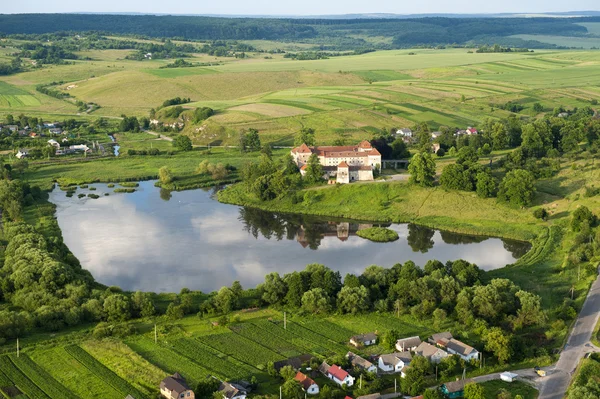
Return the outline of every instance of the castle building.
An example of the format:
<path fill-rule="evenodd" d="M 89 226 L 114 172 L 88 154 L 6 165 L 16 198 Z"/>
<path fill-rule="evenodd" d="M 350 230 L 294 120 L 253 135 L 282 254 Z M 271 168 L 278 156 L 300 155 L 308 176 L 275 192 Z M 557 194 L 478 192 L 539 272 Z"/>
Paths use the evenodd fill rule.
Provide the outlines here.
<path fill-rule="evenodd" d="M 377 149 L 373 148 L 371 144 L 366 140 L 355 146 L 320 146 L 310 147 L 304 144 L 291 150 L 291 154 L 295 162 L 300 169 L 302 175 L 304 175 L 308 160 L 312 154 L 316 154 L 323 168 L 324 174 L 324 178 L 328 179 L 335 177 L 337 183 L 349 183 L 355 181 L 362 181 L 373 180 L 373 170 L 379 170 L 381 166 L 381 155 Z"/>

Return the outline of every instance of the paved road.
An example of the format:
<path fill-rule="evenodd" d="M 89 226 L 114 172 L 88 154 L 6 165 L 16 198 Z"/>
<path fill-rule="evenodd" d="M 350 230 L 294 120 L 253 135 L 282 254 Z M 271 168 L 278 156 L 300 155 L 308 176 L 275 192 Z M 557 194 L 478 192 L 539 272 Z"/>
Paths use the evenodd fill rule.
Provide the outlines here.
<path fill-rule="evenodd" d="M 599 275 L 590 290 L 580 313 L 571 332 L 566 345 L 561 354 L 558 361 L 545 378 L 541 379 L 540 384 L 540 392 L 539 399 L 563 399 L 568 388 L 574 371 L 579 363 L 586 353 L 599 351 L 598 349 L 589 342 L 600 315 L 600 277 Z"/>

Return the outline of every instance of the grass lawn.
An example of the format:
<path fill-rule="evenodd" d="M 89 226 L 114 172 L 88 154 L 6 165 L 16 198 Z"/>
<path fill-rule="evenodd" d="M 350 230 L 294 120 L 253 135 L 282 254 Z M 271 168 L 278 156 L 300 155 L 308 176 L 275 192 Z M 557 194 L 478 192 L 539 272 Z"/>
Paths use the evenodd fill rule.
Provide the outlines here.
<path fill-rule="evenodd" d="M 538 391 L 534 388 L 528 384 L 523 382 L 517 381 L 510 383 L 505 382 L 501 380 L 495 380 L 486 382 L 480 384 L 484 389 L 485 393 L 484 398 L 495 398 L 500 390 L 504 389 L 510 392 L 513 398 L 517 395 L 521 395 L 523 399 L 536 399 L 538 396 Z"/>

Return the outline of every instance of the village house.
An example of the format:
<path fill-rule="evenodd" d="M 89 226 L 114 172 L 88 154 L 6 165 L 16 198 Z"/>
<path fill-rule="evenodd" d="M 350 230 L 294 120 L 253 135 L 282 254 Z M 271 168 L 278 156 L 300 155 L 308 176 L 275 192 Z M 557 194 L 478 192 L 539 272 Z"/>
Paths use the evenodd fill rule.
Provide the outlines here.
<path fill-rule="evenodd" d="M 160 384 L 160 392 L 163 397 L 170 399 L 179 399 L 183 398 L 188 399 L 194 399 L 196 394 L 190 389 L 185 380 L 179 373 L 176 373 L 164 379 Z"/>
<path fill-rule="evenodd" d="M 436 345 L 439 340 L 444 339 L 449 339 L 453 338 L 453 336 L 451 332 L 441 332 L 443 333 L 438 333 L 434 334 L 428 338 L 428 342 L 434 345 Z"/>
<path fill-rule="evenodd" d="M 223 381 L 219 387 L 218 391 L 221 393 L 224 399 L 246 399 L 247 393 L 246 389 L 239 385 L 234 383 L 230 383 L 225 381 Z"/>
<path fill-rule="evenodd" d="M 401 128 L 403 129 L 398 129 L 396 132 L 396 137 L 399 137 L 412 138 L 413 134 L 412 130 L 408 128 Z"/>
<path fill-rule="evenodd" d="M 376 343 L 377 339 L 377 335 L 374 333 L 366 333 L 368 334 L 363 334 L 354 336 L 350 338 L 350 344 L 351 344 L 356 347 L 367 346 L 373 345 Z"/>
<path fill-rule="evenodd" d="M 324 178 L 336 178 L 336 183 L 349 183 L 353 181 L 368 181 L 374 179 L 373 171 L 381 169 L 381 155 L 377 149 L 373 148 L 368 141 L 363 141 L 359 145 L 353 146 L 322 146 L 310 147 L 304 144 L 291 150 L 291 154 L 302 175 L 304 176 L 308 160 L 312 154 L 316 154 L 323 168 L 324 174 Z"/>
<path fill-rule="evenodd" d="M 436 139 L 440 137 L 443 133 L 439 131 L 434 131 L 436 132 L 432 132 L 431 135 L 432 139 Z"/>
<path fill-rule="evenodd" d="M 426 342 L 422 342 L 415 350 L 416 354 L 424 357 L 431 361 L 431 362 L 436 364 L 441 362 L 441 360 L 449 356 L 448 353 L 441 349 Z"/>
<path fill-rule="evenodd" d="M 476 129 L 472 127 L 468 127 L 466 130 L 466 134 L 469 135 L 477 135 L 478 133 L 477 129 Z"/>
<path fill-rule="evenodd" d="M 479 359 L 479 352 L 472 347 L 464 343 L 453 338 L 448 339 L 446 338 L 441 338 L 435 343 L 440 347 L 444 349 L 449 353 L 453 355 L 458 355 L 462 359 L 466 361 L 476 360 Z"/>
<path fill-rule="evenodd" d="M 29 137 L 34 138 L 38 137 L 38 134 L 35 132 L 30 132 L 29 135 Z"/>
<path fill-rule="evenodd" d="M 62 133 L 62 129 L 60 128 L 51 128 L 49 129 L 48 129 L 50 134 L 59 135 Z"/>
<path fill-rule="evenodd" d="M 60 143 L 59 143 L 55 140 L 54 139 L 50 139 L 49 141 L 48 139 L 48 144 L 51 146 L 55 147 L 56 149 L 60 149 Z"/>
<path fill-rule="evenodd" d="M 29 150 L 27 149 L 19 149 L 15 156 L 19 159 L 25 158 L 29 156 Z"/>
<path fill-rule="evenodd" d="M 15 132 L 19 130 L 19 126 L 17 125 L 8 125 L 4 126 L 5 129 L 9 129 L 10 131 L 14 133 Z"/>
<path fill-rule="evenodd" d="M 471 379 L 467 379 L 465 380 L 459 380 L 445 383 L 440 386 L 440 390 L 446 397 L 451 399 L 455 398 L 464 397 L 464 389 L 465 385 L 474 381 Z"/>
<path fill-rule="evenodd" d="M 319 387 L 314 380 L 313 380 L 304 374 L 300 372 L 297 372 L 296 376 L 293 378 L 298 382 L 299 382 L 305 392 L 310 395 L 314 395 L 319 393 Z"/>
<path fill-rule="evenodd" d="M 410 363 L 412 359 L 412 354 L 408 351 L 400 352 L 382 355 L 379 357 L 378 364 L 379 369 L 385 372 L 392 373 L 396 373 L 400 372 L 403 378 L 405 375 L 405 369 Z"/>
<path fill-rule="evenodd" d="M 420 345 L 422 341 L 421 340 L 418 336 L 412 336 L 414 337 L 410 337 L 397 340 L 396 344 L 395 346 L 397 350 L 401 352 L 408 351 L 414 351 Z"/>
<path fill-rule="evenodd" d="M 346 356 L 346 357 L 350 362 L 353 366 L 363 370 L 367 372 L 375 373 L 377 372 L 377 368 L 374 364 L 358 355 L 357 355 L 352 352 L 348 352 Z"/>
<path fill-rule="evenodd" d="M 353 377 L 347 372 L 336 365 L 329 366 L 326 362 L 323 362 L 318 370 L 328 378 L 336 383 L 341 386 L 345 385 L 349 387 L 354 385 L 355 378 Z"/>

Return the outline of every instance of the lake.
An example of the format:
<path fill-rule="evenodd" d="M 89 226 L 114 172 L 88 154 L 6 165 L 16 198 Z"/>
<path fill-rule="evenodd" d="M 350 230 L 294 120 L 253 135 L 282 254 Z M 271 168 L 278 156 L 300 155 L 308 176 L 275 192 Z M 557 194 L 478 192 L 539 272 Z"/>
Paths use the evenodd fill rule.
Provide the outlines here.
<path fill-rule="evenodd" d="M 73 197 L 66 197 L 66 193 L 57 188 L 50 193 L 50 200 L 57 205 L 57 216 L 65 242 L 81 263 L 102 284 L 119 286 L 126 290 L 138 290 L 160 292 L 179 292 L 183 287 L 210 292 L 239 279 L 244 288 L 251 288 L 262 282 L 266 274 L 275 271 L 283 274 L 302 269 L 309 263 L 321 263 L 341 273 L 342 277 L 347 273 L 359 274 L 368 266 L 374 264 L 387 267 L 410 260 L 421 266 L 431 259 L 443 261 L 465 259 L 488 271 L 512 263 L 529 250 L 530 244 L 510 240 L 464 235 L 435 230 L 411 224 L 392 224 L 388 227 L 398 232 L 400 240 L 389 243 L 374 243 L 355 235 L 357 230 L 374 225 L 367 222 L 278 214 L 218 203 L 215 198 L 217 188 L 169 193 L 154 186 L 154 181 L 142 182 L 135 193 L 116 193 L 105 184 L 93 184 L 95 191 L 79 188 Z M 101 195 L 99 199 L 77 197 L 79 193 Z"/>

